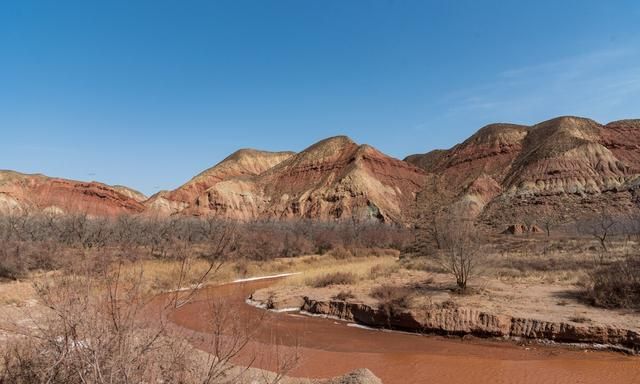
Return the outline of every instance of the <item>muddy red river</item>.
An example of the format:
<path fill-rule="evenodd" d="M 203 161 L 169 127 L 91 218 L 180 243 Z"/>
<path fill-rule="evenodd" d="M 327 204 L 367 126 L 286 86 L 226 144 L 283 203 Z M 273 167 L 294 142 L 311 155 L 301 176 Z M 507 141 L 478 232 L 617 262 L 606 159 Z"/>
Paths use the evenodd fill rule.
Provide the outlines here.
<path fill-rule="evenodd" d="M 340 321 L 288 313 L 270 313 L 265 317 L 265 311 L 245 304 L 246 298 L 254 291 L 274 283 L 269 280 L 230 284 L 202 289 L 190 303 L 183 306 L 170 315 L 170 321 L 184 330 L 206 335 L 210 331 L 207 313 L 211 311 L 211 302 L 223 300 L 232 320 L 247 325 L 254 319 L 263 319 L 255 326 L 251 344 L 246 350 L 260 351 L 252 359 L 254 366 L 272 370 L 275 364 L 273 356 L 290 356 L 295 351 L 302 357 L 291 372 L 290 376 L 319 378 L 337 376 L 357 368 L 367 367 L 387 384 L 400 383 L 564 383 L 640 383 L 640 358 L 612 352 L 587 351 L 565 347 L 532 345 L 521 346 L 511 342 L 480 340 L 467 340 L 364 329 Z M 212 348 L 203 342 L 199 347 L 205 349 Z"/>

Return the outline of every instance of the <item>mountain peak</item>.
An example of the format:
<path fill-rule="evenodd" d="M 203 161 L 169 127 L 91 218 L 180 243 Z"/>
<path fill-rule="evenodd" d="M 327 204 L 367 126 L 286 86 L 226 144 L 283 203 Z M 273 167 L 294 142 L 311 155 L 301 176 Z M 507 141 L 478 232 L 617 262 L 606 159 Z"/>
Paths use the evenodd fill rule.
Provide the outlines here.
<path fill-rule="evenodd" d="M 346 147 L 358 146 L 352 139 L 347 136 L 343 135 L 338 136 L 334 136 L 323 139 L 308 147 L 304 150 L 302 152 L 320 151 L 339 150 Z"/>
<path fill-rule="evenodd" d="M 503 123 L 496 123 L 484 126 L 480 129 L 468 139 L 464 141 L 462 145 L 478 144 L 485 145 L 512 145 L 520 142 L 527 134 L 528 127 L 523 125 Z"/>

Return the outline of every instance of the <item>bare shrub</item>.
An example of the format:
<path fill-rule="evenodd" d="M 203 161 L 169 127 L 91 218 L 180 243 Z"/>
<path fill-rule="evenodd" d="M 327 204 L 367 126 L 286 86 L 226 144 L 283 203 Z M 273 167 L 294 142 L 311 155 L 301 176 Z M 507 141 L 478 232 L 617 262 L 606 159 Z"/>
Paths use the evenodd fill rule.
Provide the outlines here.
<path fill-rule="evenodd" d="M 356 282 L 356 277 L 353 273 L 347 272 L 334 272 L 319 277 L 311 281 L 311 286 L 318 288 L 325 287 L 333 285 L 348 285 L 352 284 Z"/>
<path fill-rule="evenodd" d="M 383 284 L 372 289 L 369 295 L 379 301 L 378 308 L 384 311 L 389 319 L 390 318 L 407 310 L 410 306 L 413 293 L 411 289 L 403 286 L 396 286 L 387 284 Z"/>
<path fill-rule="evenodd" d="M 187 251 L 190 257 L 208 259 L 211 253 L 220 253 L 211 246 L 218 244 L 217 237 L 228 228 L 234 227 L 233 244 L 224 248 L 225 256 L 261 261 L 282 257 L 294 257 L 307 254 L 333 252 L 337 258 L 350 257 L 356 252 L 363 255 L 385 254 L 390 246 L 399 249 L 405 244 L 409 235 L 407 229 L 380 224 L 358 224 L 359 236 L 366 239 L 367 248 L 363 248 L 347 235 L 354 229 L 350 223 L 324 223 L 305 220 L 279 221 L 265 221 L 233 224 L 228 221 L 212 218 L 175 217 L 163 218 L 125 215 L 112 219 L 94 218 L 85 214 L 67 215 L 36 214 L 19 212 L 0 216 L 0 237 L 3 251 L 14 253 L 3 259 L 19 262 L 20 272 L 27 272 L 34 269 L 55 269 L 60 267 L 68 257 L 56 258 L 62 250 L 81 258 L 101 256 L 106 264 L 115 260 L 135 260 L 149 258 L 174 260 L 182 258 Z M 10 262 L 5 262 L 7 268 L 6 276 L 15 274 L 8 269 L 15 270 Z"/>
<path fill-rule="evenodd" d="M 590 288 L 588 295 L 594 305 L 610 308 L 631 308 L 636 309 L 640 308 L 640 258 L 637 256 L 596 268 L 590 275 Z"/>
<path fill-rule="evenodd" d="M 166 338 L 166 331 L 162 323 L 152 324 L 138 316 L 144 305 L 137 282 L 121 280 L 117 273 L 105 275 L 103 281 L 85 276 L 62 276 L 37 286 L 38 297 L 51 311 L 48 317 L 34 328 L 20 330 L 26 337 L 18 340 L 4 356 L 4 361 L 0 383 L 29 383 L 38 382 L 61 383 L 102 383 L 106 382 L 123 383 L 144 381 L 179 381 L 184 370 L 176 370 L 171 368 L 183 365 L 185 356 L 174 355 L 175 343 Z"/>
<path fill-rule="evenodd" d="M 21 252 L 19 244 L 13 245 L 7 244 L 0 248 L 0 279 L 4 279 L 15 280 L 21 278 L 25 274 L 26 270 L 25 266 L 21 259 Z"/>
<path fill-rule="evenodd" d="M 372 248 L 368 248 L 366 252 L 368 256 L 381 257 L 396 257 L 396 258 L 400 256 L 400 252 L 398 249 L 386 248 L 374 247 Z"/>
<path fill-rule="evenodd" d="M 380 277 L 386 277 L 396 272 L 400 269 L 400 265 L 395 263 L 391 265 L 377 264 L 370 268 L 369 275 L 370 279 L 376 279 Z"/>
<path fill-rule="evenodd" d="M 343 260 L 348 259 L 354 256 L 352 252 L 344 247 L 340 245 L 335 248 L 331 249 L 327 254 L 331 256 L 338 260 Z"/>
<path fill-rule="evenodd" d="M 358 247 L 350 249 L 350 253 L 355 257 L 398 257 L 400 252 L 395 249 L 385 249 L 377 247 Z"/>

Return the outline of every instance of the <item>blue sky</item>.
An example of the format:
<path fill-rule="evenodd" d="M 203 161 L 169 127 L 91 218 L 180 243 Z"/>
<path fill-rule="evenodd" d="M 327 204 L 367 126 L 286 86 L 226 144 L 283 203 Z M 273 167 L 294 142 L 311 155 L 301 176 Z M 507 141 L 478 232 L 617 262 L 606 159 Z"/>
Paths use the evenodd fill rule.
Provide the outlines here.
<path fill-rule="evenodd" d="M 582 115 L 603 122 L 640 115 L 640 3 L 636 1 L 399 1 L 292 1 L 161 1 L 55 1 L 9 0 L 0 2 L 0 168 L 131 186 L 149 194 L 161 189 L 174 188 L 242 146 L 273 150 L 300 150 L 322 138 L 342 133 L 398 158 L 414 153 L 453 146 L 487 123 L 503 121 L 530 124 L 559 115 Z"/>

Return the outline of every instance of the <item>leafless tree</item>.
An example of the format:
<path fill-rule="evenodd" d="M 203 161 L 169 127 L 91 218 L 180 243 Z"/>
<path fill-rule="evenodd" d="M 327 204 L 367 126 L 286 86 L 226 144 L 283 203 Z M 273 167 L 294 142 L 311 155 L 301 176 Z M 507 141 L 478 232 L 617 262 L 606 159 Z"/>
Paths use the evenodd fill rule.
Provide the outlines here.
<path fill-rule="evenodd" d="M 616 218 L 603 208 L 597 216 L 590 220 L 581 223 L 579 227 L 580 231 L 597 239 L 601 248 L 601 254 L 600 261 L 602 262 L 605 255 L 609 252 L 608 243 L 610 238 L 616 229 L 618 223 Z"/>
<path fill-rule="evenodd" d="M 475 274 L 479 257 L 480 237 L 473 220 L 465 217 L 452 215 L 441 215 L 435 222 L 439 246 L 438 259 L 442 267 L 448 271 L 455 279 L 458 287 L 461 291 L 465 291 L 470 277 Z"/>

